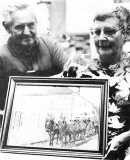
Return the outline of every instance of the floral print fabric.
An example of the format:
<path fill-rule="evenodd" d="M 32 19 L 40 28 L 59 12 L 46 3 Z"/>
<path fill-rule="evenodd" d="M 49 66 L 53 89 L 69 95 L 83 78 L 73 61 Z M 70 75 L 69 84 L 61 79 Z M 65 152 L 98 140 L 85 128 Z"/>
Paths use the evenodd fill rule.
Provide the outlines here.
<path fill-rule="evenodd" d="M 107 69 L 102 67 L 102 65 L 98 59 L 94 59 L 87 64 L 87 67 L 82 66 L 82 64 L 81 63 L 78 71 L 77 69 L 77 77 L 87 77 L 88 75 L 94 78 L 95 77 L 108 78 L 110 81 L 109 98 L 109 102 L 108 125 L 108 142 L 115 136 L 116 136 L 130 129 L 130 57 L 129 53 L 123 53 L 123 55 L 122 59 L 119 63 L 112 65 L 110 65 Z"/>

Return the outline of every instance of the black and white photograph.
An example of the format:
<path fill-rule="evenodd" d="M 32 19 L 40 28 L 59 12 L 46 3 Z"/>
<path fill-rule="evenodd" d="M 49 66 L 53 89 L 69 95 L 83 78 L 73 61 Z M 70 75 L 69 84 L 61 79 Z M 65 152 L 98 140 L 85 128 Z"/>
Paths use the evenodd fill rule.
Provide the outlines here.
<path fill-rule="evenodd" d="M 53 153 L 52 149 L 54 149 L 61 154 L 60 151 L 64 153 L 66 149 L 68 156 L 73 152 L 79 152 L 79 157 L 82 156 L 82 152 L 87 153 L 86 157 L 93 152 L 99 156 L 103 156 L 106 144 L 102 141 L 106 141 L 107 135 L 106 133 L 107 129 L 107 110 L 108 88 L 108 80 L 96 80 L 82 79 L 82 81 L 79 79 L 76 80 L 72 79 L 66 79 L 66 80 L 54 78 L 46 79 L 47 78 L 21 77 L 11 77 L 8 89 L 8 96 L 6 100 L 6 105 L 4 121 L 2 133 L 2 143 L 1 147 L 3 151 L 15 152 L 15 150 L 26 153 L 26 149 L 28 153 L 30 149 L 34 152 L 39 149 L 40 152 L 47 150 Z M 102 122 L 106 123 L 104 126 Z M 101 143 L 103 146 L 99 147 Z M 40 154 L 39 152 L 36 154 Z"/>
<path fill-rule="evenodd" d="M 39 147 L 67 148 L 74 149 L 91 150 L 98 151 L 99 149 L 100 127 L 101 93 L 101 88 L 75 87 L 68 87 L 62 86 L 64 87 L 54 86 L 28 86 L 22 87 L 17 86 L 14 97 L 12 112 L 10 123 L 9 131 L 7 141 L 7 145 L 18 146 L 35 147 Z M 89 96 L 95 93 L 94 97 L 95 103 L 90 99 L 93 99 Z"/>
<path fill-rule="evenodd" d="M 130 160 L 130 78 L 130 0 L 0 0 L 0 159 L 3 160 L 36 160 L 61 160 L 73 159 L 77 158 L 81 160 L 85 158 L 89 160 Z"/>

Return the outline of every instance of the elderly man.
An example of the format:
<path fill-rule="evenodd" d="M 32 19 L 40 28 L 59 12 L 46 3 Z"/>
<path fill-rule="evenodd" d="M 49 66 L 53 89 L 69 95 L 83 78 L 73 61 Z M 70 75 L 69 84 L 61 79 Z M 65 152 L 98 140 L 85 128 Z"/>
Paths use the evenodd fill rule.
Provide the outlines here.
<path fill-rule="evenodd" d="M 4 110 L 4 105 L 7 88 L 8 77 L 12 75 L 26 75 L 47 76 L 51 76 L 60 73 L 63 69 L 68 59 L 68 54 L 62 50 L 58 44 L 54 42 L 49 38 L 43 36 L 37 37 L 37 20 L 36 16 L 31 9 L 28 4 L 27 4 L 23 2 L 14 2 L 16 3 L 11 2 L 3 11 L 4 20 L 3 25 L 8 33 L 10 34 L 10 38 L 8 40 L 7 44 L 3 45 L 0 49 L 0 110 Z"/>
<path fill-rule="evenodd" d="M 101 12 L 97 13 L 94 19 L 93 27 L 91 31 L 94 41 L 96 47 L 97 53 L 93 59 L 88 62 L 88 59 L 80 57 L 81 58 L 76 57 L 75 63 L 78 62 L 78 65 L 75 67 L 70 66 L 68 72 L 64 72 L 64 76 L 68 76 L 72 77 L 74 75 L 78 77 L 102 77 L 106 78 L 106 77 L 110 79 L 110 83 L 109 106 L 109 110 L 108 133 L 108 147 L 106 155 L 106 159 L 115 160 L 118 158 L 122 160 L 130 153 L 129 149 L 130 129 L 130 93 L 129 89 L 130 85 L 130 58 L 129 53 L 123 52 L 123 47 L 128 38 L 130 22 L 130 13 L 126 8 L 119 6 L 117 7 L 115 6 L 111 8 L 105 8 L 105 10 Z M 79 68 L 76 67 L 80 64 Z"/>

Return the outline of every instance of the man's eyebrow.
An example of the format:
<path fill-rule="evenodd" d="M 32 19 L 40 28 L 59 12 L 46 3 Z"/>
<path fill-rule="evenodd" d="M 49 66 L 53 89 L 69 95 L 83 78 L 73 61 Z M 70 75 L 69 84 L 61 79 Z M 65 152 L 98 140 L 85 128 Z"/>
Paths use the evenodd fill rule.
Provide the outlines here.
<path fill-rule="evenodd" d="M 21 26 L 25 24 L 23 24 L 17 24 L 14 26 Z"/>
<path fill-rule="evenodd" d="M 96 30 L 101 30 L 101 28 L 99 27 L 97 27 L 92 29 Z"/>
<path fill-rule="evenodd" d="M 34 24 L 34 22 L 30 22 L 26 23 L 21 23 L 15 25 L 17 26 L 22 26 L 30 24 Z"/>
<path fill-rule="evenodd" d="M 110 26 L 106 26 L 106 27 L 103 28 L 106 29 L 117 29 L 113 26 L 109 27 Z"/>
<path fill-rule="evenodd" d="M 18 27 L 24 27 L 24 25 L 22 24 L 18 24 L 14 26 L 15 28 Z"/>

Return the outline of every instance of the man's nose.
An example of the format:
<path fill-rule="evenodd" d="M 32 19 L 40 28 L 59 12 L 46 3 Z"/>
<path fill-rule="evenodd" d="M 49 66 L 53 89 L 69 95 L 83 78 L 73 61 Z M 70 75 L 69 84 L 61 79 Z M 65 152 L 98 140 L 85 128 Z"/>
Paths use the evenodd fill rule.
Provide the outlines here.
<path fill-rule="evenodd" d="M 23 34 L 27 35 L 30 34 L 30 30 L 28 26 L 26 24 L 23 32 Z"/>
<path fill-rule="evenodd" d="M 106 36 L 104 32 L 105 31 L 101 31 L 99 38 L 101 40 L 106 40 Z"/>

